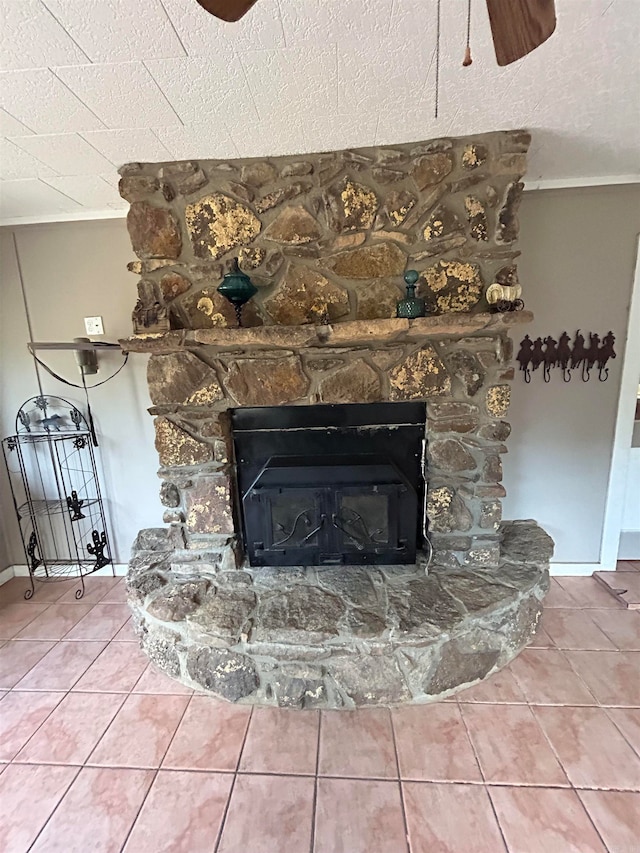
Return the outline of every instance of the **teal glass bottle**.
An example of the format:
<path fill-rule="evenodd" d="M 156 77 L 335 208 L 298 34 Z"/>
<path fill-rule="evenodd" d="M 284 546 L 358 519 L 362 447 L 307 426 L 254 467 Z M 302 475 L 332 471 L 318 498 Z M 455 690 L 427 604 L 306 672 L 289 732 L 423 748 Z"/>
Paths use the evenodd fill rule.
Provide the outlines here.
<path fill-rule="evenodd" d="M 420 274 L 415 270 L 407 270 L 404 275 L 404 279 L 406 286 L 406 294 L 405 298 L 398 301 L 396 315 L 399 318 L 412 319 L 425 316 L 426 313 L 425 300 L 415 295 L 416 285 Z"/>
<path fill-rule="evenodd" d="M 233 305 L 236 315 L 239 327 L 242 327 L 242 309 L 245 303 L 251 299 L 258 291 L 247 275 L 240 270 L 237 257 L 232 260 L 230 272 L 225 274 L 221 283 L 216 290 L 222 295 Z"/>

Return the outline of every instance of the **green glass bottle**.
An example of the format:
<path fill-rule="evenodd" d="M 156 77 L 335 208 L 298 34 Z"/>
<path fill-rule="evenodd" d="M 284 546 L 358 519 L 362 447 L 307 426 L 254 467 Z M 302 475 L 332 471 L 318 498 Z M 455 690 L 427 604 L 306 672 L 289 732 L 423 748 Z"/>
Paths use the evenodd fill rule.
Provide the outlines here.
<path fill-rule="evenodd" d="M 396 315 L 399 318 L 412 319 L 425 316 L 426 313 L 425 300 L 415 295 L 416 285 L 420 274 L 415 270 L 407 270 L 404 275 L 404 280 L 406 284 L 406 294 L 405 298 L 398 301 Z"/>

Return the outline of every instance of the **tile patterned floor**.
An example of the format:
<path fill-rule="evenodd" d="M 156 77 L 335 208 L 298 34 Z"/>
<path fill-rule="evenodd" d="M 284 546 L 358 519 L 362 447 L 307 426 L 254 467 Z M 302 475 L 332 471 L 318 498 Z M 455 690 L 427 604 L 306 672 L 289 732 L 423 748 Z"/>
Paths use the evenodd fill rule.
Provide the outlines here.
<path fill-rule="evenodd" d="M 532 646 L 497 676 L 450 701 L 422 707 L 320 713 L 231 706 L 182 687 L 153 668 L 139 650 L 129 622 L 121 579 L 89 579 L 85 599 L 76 602 L 70 584 L 50 585 L 24 603 L 24 579 L 14 579 L 0 588 L 0 846 L 2 853 L 98 851 L 108 853 L 432 853 L 640 853 L 640 611 L 629 608 L 593 578 L 554 578 L 541 625 Z M 627 562 L 619 570 L 640 573 L 640 563 Z"/>

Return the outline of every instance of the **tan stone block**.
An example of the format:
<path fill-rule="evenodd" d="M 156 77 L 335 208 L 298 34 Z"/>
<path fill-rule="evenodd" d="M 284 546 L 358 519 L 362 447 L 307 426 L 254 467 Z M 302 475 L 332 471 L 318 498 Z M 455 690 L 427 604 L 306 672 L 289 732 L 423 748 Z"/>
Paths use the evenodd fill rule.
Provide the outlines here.
<path fill-rule="evenodd" d="M 211 447 L 196 440 L 165 417 L 159 417 L 154 420 L 155 434 L 155 446 L 160 458 L 160 464 L 167 467 L 180 466 L 191 466 L 211 461 L 213 455 Z"/>
<path fill-rule="evenodd" d="M 196 257 L 217 259 L 235 247 L 248 244 L 261 232 L 261 222 L 248 207 L 221 193 L 204 196 L 186 207 L 184 217 Z"/>
<path fill-rule="evenodd" d="M 394 401 L 424 399 L 449 393 L 451 389 L 451 380 L 443 363 L 434 349 L 430 345 L 426 345 L 420 350 L 410 355 L 390 372 L 389 376 L 390 388 L 390 399 Z"/>
<path fill-rule="evenodd" d="M 494 385 L 487 389 L 485 401 L 485 406 L 487 411 L 493 418 L 500 419 L 506 415 L 510 404 L 511 394 L 511 388 L 507 383 L 500 385 Z"/>

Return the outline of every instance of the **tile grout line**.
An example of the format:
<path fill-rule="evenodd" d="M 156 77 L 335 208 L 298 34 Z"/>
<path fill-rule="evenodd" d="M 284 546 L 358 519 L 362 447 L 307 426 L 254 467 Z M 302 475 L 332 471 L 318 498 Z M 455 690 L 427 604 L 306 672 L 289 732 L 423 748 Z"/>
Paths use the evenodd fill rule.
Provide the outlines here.
<path fill-rule="evenodd" d="M 227 799 L 221 820 L 218 833 L 212 853 L 218 853 L 219 848 L 221 843 L 230 805 L 236 782 L 243 753 L 245 748 L 249 730 L 253 716 L 255 706 L 251 706 L 251 711 L 248 718 L 243 740 L 236 763 L 236 767 L 233 776 Z"/>
<path fill-rule="evenodd" d="M 600 706 L 604 712 L 606 716 L 611 722 L 632 750 L 638 757 L 640 760 L 640 749 L 635 746 L 627 736 L 623 730 L 609 712 L 612 710 L 625 710 L 625 708 L 611 708 L 611 706 Z"/>
<path fill-rule="evenodd" d="M 32 665 L 18 680 L 15 684 L 11 687 L 6 688 L 0 687 L 0 689 L 10 692 L 17 688 L 19 683 L 40 663 L 47 654 L 53 650 L 59 641 L 30 641 L 33 642 L 53 642 L 52 647 L 43 654 L 41 658 Z M 15 641 L 9 639 L 5 645 Z M 64 692 L 63 688 L 60 692 Z"/>
<path fill-rule="evenodd" d="M 32 733 L 21 745 L 12 758 L 8 761 L 9 765 L 14 763 L 19 764 L 23 762 L 14 762 L 15 759 L 28 744 L 58 707 L 64 700 L 68 694 L 68 691 L 47 691 L 50 692 L 58 692 L 63 693 L 62 697 Z"/>
<path fill-rule="evenodd" d="M 483 766 L 479 758 L 475 744 L 471 736 L 467 722 L 459 702 L 457 702 L 459 711 L 464 727 L 481 775 L 482 781 L 482 786 L 489 800 L 490 805 L 496 821 L 497 826 L 505 848 L 506 853 L 509 853 L 509 847 L 496 809 L 490 793 L 490 783 L 487 781 Z M 527 703 L 530 712 L 533 717 L 533 713 Z"/>
<path fill-rule="evenodd" d="M 50 822 L 68 793 L 70 789 L 79 776 L 83 768 L 82 766 L 78 766 L 77 772 L 73 776 L 65 790 L 34 839 L 29 846 L 28 851 L 32 850 L 35 845 L 47 826 Z M 66 767 L 71 765 L 62 765 Z"/>
<path fill-rule="evenodd" d="M 406 811 L 406 807 L 404 795 L 404 789 L 400 771 L 400 766 L 395 729 L 392 711 L 388 709 L 392 738 L 396 763 L 397 776 L 403 821 L 405 832 L 405 838 L 408 853 L 412 853 L 411 848 L 411 844 L 409 836 L 408 821 Z"/>
<path fill-rule="evenodd" d="M 152 789 L 155 783 L 167 754 L 181 724 L 191 703 L 192 696 L 186 704 L 178 722 L 163 754 L 158 763 L 158 767 L 154 769 L 154 775 L 141 802 L 139 807 L 120 848 L 121 853 L 125 848 L 131 834 L 137 822 Z"/>
<path fill-rule="evenodd" d="M 311 827 L 310 840 L 310 853 L 314 853 L 315 846 L 316 832 L 317 799 L 318 791 L 318 781 L 320 758 L 321 738 L 323 711 L 318 711 L 318 729 L 316 749 L 316 755 L 314 779 L 314 789 L 312 805 Z"/>
<path fill-rule="evenodd" d="M 54 602 L 42 602 L 47 605 L 41 610 L 37 613 L 35 613 L 31 620 L 29 620 L 26 624 L 22 625 L 18 631 L 11 637 L 7 638 L 7 641 L 15 640 L 20 633 L 32 624 L 34 620 L 44 613 L 51 607 Z M 36 639 L 36 640 L 41 638 L 21 638 L 24 639 Z M 24 602 L 14 602 L 14 604 L 19 604 Z M 29 603 L 29 601 L 25 601 L 24 603 Z"/>

